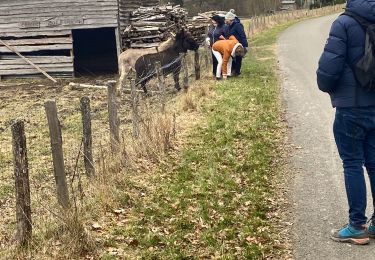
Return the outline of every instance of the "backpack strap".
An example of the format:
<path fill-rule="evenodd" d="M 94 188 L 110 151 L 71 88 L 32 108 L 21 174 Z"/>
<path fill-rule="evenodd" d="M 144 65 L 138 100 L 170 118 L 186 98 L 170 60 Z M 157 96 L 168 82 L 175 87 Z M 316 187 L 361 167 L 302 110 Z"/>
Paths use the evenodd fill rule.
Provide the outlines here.
<path fill-rule="evenodd" d="M 370 22 L 366 19 L 360 16 L 353 12 L 346 10 L 345 11 L 342 15 L 346 15 L 351 17 L 357 21 L 365 30 L 366 31 L 369 26 L 374 24 Z"/>

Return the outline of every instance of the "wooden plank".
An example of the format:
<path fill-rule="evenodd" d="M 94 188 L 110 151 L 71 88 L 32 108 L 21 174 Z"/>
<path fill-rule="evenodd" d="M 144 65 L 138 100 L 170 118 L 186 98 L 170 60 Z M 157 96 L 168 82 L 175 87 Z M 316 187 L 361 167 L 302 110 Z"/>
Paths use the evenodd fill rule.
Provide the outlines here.
<path fill-rule="evenodd" d="M 53 68 L 68 68 L 74 65 L 72 64 L 74 63 L 67 63 L 63 64 L 57 63 L 53 64 L 45 63 L 47 64 L 33 63 L 36 64 L 42 69 Z M 11 70 L 22 69 L 26 69 L 33 68 L 29 65 L 31 64 L 22 64 L 6 65 L 2 65 L 0 62 L 0 70 Z"/>
<path fill-rule="evenodd" d="M 46 64 L 67 63 L 71 63 L 73 62 L 73 58 L 68 56 L 24 56 L 29 59 L 36 64 Z M 8 56 L 2 57 L 4 56 L 0 56 L 0 65 L 5 65 L 26 64 L 26 62 L 22 59 L 17 56 L 11 56 L 13 57 Z"/>
<path fill-rule="evenodd" d="M 62 1 L 57 3 L 55 2 L 43 2 L 37 3 L 30 1 L 19 1 L 23 4 L 19 5 L 12 5 L 11 3 L 4 5 L 0 3 L 0 10 L 5 12 L 15 14 L 13 13 L 21 12 L 26 10 L 33 11 L 36 13 L 44 9 L 51 11 L 51 13 L 55 13 L 60 10 L 66 10 L 70 8 L 72 10 L 76 9 L 77 10 L 84 10 L 84 8 L 92 8 L 94 7 L 99 10 L 106 7 L 110 7 L 117 10 L 117 2 L 114 0 L 112 2 L 86 1 L 87 2 L 69 1 Z M 55 12 L 52 12 L 54 8 Z"/>
<path fill-rule="evenodd" d="M 64 36 L 72 34 L 70 29 L 62 29 L 60 30 L 45 31 L 39 32 L 28 31 L 4 33 L 0 31 L 0 37 L 28 37 L 47 36 Z"/>
<path fill-rule="evenodd" d="M 12 75 L 0 75 L 2 79 L 6 80 L 9 79 L 27 79 L 40 78 L 44 77 L 43 75 L 39 73 L 40 74 L 30 74 Z M 55 72 L 57 73 L 51 73 L 49 74 L 53 76 L 59 78 L 69 79 L 73 77 L 73 73 L 61 73 Z"/>
<path fill-rule="evenodd" d="M 13 9 L 26 7 L 31 8 L 34 6 L 37 7 L 50 6 L 54 6 L 69 5 L 73 6 L 89 4 L 97 6 L 105 6 L 111 4 L 116 4 L 117 6 L 117 0 L 78 0 L 54 1 L 50 1 L 46 3 L 45 1 L 40 1 L 42 0 L 36 1 L 37 0 L 32 1 L 28 0 L 29 1 L 5 1 L 3 0 L 0 4 L 0 8 L 8 8 Z"/>
<path fill-rule="evenodd" d="M 51 45 L 45 45 L 27 46 L 11 46 L 17 49 L 17 51 L 22 52 L 32 52 L 46 50 L 68 50 L 73 49 L 73 44 L 55 44 Z M 5 53 L 9 53 L 13 51 L 9 50 L 7 47 L 0 47 L 0 52 Z"/>
<path fill-rule="evenodd" d="M 103 86 L 97 85 L 86 84 L 70 82 L 69 85 L 69 87 L 73 90 L 81 90 L 90 88 L 94 90 L 107 90 L 107 86 Z"/>
<path fill-rule="evenodd" d="M 43 22 L 47 21 L 47 25 L 52 27 L 60 24 L 65 21 L 65 25 L 69 22 L 68 19 L 73 19 L 73 18 L 86 20 L 87 19 L 113 18 L 114 18 L 117 13 L 117 10 L 112 8 L 107 10 L 99 10 L 96 8 L 91 8 L 89 9 L 81 10 L 77 10 L 67 9 L 64 12 L 60 11 L 59 15 L 53 14 L 52 10 L 48 12 L 42 11 L 36 13 L 28 11 L 23 12 L 19 14 L 8 14 L 8 16 L 0 16 L 0 24 L 5 24 L 25 22 Z M 31 14 L 33 17 L 32 21 L 30 18 Z M 34 27 L 40 27 L 40 23 L 38 25 Z M 57 22 L 61 21 L 61 23 L 55 23 Z"/>
<path fill-rule="evenodd" d="M 0 17 L 0 22 L 1 24 L 5 23 L 14 22 L 20 21 L 21 19 L 25 21 L 35 21 L 35 19 L 38 21 L 46 21 L 50 20 L 51 21 L 65 19 L 74 18 L 89 19 L 105 17 L 113 17 L 117 14 L 117 10 L 115 7 L 103 9 L 99 9 L 92 6 L 91 7 L 79 8 L 74 9 L 70 7 L 71 8 L 64 8 L 60 11 L 58 15 L 52 9 L 48 10 L 48 8 L 43 8 L 43 10 L 26 10 L 18 12 L 11 12 L 6 14 L 9 16 L 4 16 Z M 29 19 L 32 15 L 33 19 Z"/>
<path fill-rule="evenodd" d="M 34 69 L 22 69 L 18 70 L 0 70 L 0 74 L 1 76 L 10 75 L 18 75 L 37 74 L 41 74 L 38 70 Z M 56 73 L 65 73 L 69 72 L 72 73 L 74 72 L 74 68 L 72 67 L 60 68 L 56 67 L 58 68 L 46 68 L 45 71 L 49 73 L 55 72 Z"/>
<path fill-rule="evenodd" d="M 7 40 L 7 43 L 12 46 L 19 45 L 17 46 L 28 45 L 37 45 L 56 44 L 72 44 L 72 40 L 68 37 L 60 37 L 56 38 L 51 38 L 33 39 L 29 39 L 11 40 Z"/>
<path fill-rule="evenodd" d="M 49 31 L 65 29 L 72 28 L 85 28 L 85 26 L 95 25 L 100 27 L 101 26 L 105 27 L 106 26 L 117 27 L 117 20 L 115 15 L 114 17 L 102 18 L 104 17 L 95 18 L 91 18 L 85 19 L 83 24 L 62 24 L 56 27 L 52 26 L 49 25 L 48 21 L 42 21 L 39 28 L 33 28 L 30 30 L 37 31 Z M 0 28 L 2 32 L 18 32 L 28 30 L 20 28 L 20 26 L 19 22 L 14 22 L 12 23 L 4 24 L 0 24 Z"/>

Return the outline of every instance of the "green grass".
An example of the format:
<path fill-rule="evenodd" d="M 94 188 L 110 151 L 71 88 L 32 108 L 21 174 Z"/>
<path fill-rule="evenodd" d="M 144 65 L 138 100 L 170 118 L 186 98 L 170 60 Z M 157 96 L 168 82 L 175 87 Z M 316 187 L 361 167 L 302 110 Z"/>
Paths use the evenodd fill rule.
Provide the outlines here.
<path fill-rule="evenodd" d="M 8 197 L 13 191 L 13 186 L 9 184 L 1 184 L 0 187 L 0 200 L 2 200 Z"/>
<path fill-rule="evenodd" d="M 268 201 L 276 196 L 272 184 L 273 178 L 277 177 L 279 167 L 273 162 L 281 155 L 278 147 L 280 140 L 280 117 L 279 86 L 276 71 L 276 56 L 273 50 L 278 34 L 289 25 L 284 25 L 267 31 L 255 37 L 250 43 L 253 48 L 244 61 L 242 77 L 218 83 L 215 88 L 217 96 L 214 101 L 204 106 L 204 124 L 193 130 L 187 139 L 188 143 L 180 154 L 170 157 L 157 175 L 152 179 L 153 188 L 135 202 L 127 226 L 113 228 L 112 235 L 131 238 L 133 242 L 127 245 L 118 244 L 129 254 L 147 259 L 197 259 L 217 257 L 221 259 L 258 259 L 275 254 L 279 255 L 282 250 L 274 241 L 276 231 L 268 216 L 270 212 L 275 210 Z"/>

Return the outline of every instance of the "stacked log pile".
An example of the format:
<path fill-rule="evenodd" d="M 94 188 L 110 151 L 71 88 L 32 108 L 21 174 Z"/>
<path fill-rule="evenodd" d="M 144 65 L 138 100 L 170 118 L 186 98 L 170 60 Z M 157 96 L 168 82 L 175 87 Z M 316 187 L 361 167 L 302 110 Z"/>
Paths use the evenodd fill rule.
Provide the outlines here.
<path fill-rule="evenodd" d="M 141 7 L 131 13 L 130 24 L 124 31 L 123 46 L 130 48 L 149 48 L 158 46 L 161 42 L 166 40 L 170 37 L 170 33 L 175 33 L 186 27 L 187 15 L 187 11 L 179 6 L 164 5 L 164 6 L 145 7 Z"/>
<path fill-rule="evenodd" d="M 123 46 L 126 48 L 150 48 L 159 46 L 161 42 L 166 40 L 171 37 L 171 33 L 176 33 L 182 29 L 188 30 L 199 44 L 203 44 L 205 37 L 206 39 L 207 28 L 210 23 L 210 19 L 213 15 L 218 14 L 224 16 L 226 12 L 222 11 L 213 11 L 199 14 L 190 19 L 187 18 L 188 14 L 186 9 L 182 8 L 178 5 L 177 6 L 167 5 L 157 5 L 159 6 L 145 7 L 141 7 L 131 12 L 129 19 L 130 23 L 123 32 Z"/>
<path fill-rule="evenodd" d="M 188 30 L 193 34 L 193 36 L 198 43 L 199 41 L 199 44 L 203 44 L 207 34 L 207 29 L 208 27 L 211 23 L 211 17 L 215 15 L 220 15 L 224 17 L 226 13 L 225 11 L 208 11 L 210 12 L 200 13 L 196 16 L 192 17 L 187 25 Z"/>

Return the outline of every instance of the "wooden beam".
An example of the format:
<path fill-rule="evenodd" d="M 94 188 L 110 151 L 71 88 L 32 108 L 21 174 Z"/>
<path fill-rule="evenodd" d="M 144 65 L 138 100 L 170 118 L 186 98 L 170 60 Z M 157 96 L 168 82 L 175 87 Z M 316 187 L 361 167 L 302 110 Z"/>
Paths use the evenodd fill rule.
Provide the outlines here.
<path fill-rule="evenodd" d="M 24 46 L 18 46 L 12 45 L 12 47 L 17 48 L 18 51 L 21 52 L 33 52 L 47 50 L 47 51 L 52 50 L 71 50 L 73 47 L 72 43 L 68 44 L 62 44 L 44 45 Z M 0 52 L 5 53 L 14 52 L 8 49 L 10 48 L 4 47 L 0 47 Z"/>
<path fill-rule="evenodd" d="M 57 64 L 73 63 L 73 58 L 68 56 L 24 56 L 28 58 L 36 64 L 54 64 L 59 63 Z M 25 64 L 26 64 L 26 62 L 18 56 L 0 55 L 0 66 L 4 65 Z"/>
<path fill-rule="evenodd" d="M 35 68 L 31 68 L 29 69 L 24 69 L 14 70 L 16 69 L 8 70 L 0 70 L 0 75 L 4 76 L 9 75 L 28 75 L 26 74 L 32 75 L 42 73 Z M 73 67 L 55 67 L 53 68 L 47 68 L 44 70 L 48 73 L 71 73 L 74 71 Z"/>
<path fill-rule="evenodd" d="M 68 37 L 60 37 L 56 38 L 51 38 L 33 39 L 29 39 L 11 40 L 7 40 L 7 43 L 12 46 L 16 46 L 16 45 L 20 46 L 25 45 L 38 45 L 57 44 L 72 44 L 72 42 L 70 38 Z"/>

